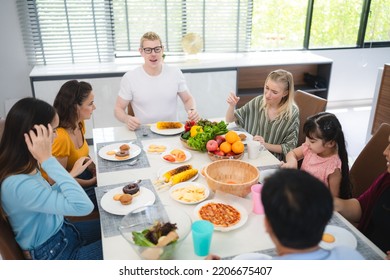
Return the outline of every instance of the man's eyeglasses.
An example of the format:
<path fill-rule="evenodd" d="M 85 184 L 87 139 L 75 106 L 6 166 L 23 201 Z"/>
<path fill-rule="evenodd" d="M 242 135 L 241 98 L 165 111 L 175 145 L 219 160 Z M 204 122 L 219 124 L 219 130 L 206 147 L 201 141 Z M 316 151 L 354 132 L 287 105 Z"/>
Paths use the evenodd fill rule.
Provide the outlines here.
<path fill-rule="evenodd" d="M 161 46 L 156 46 L 158 47 L 150 48 L 142 48 L 145 53 L 147 54 L 151 54 L 153 50 L 155 53 L 159 53 L 161 52 L 163 47 Z"/>

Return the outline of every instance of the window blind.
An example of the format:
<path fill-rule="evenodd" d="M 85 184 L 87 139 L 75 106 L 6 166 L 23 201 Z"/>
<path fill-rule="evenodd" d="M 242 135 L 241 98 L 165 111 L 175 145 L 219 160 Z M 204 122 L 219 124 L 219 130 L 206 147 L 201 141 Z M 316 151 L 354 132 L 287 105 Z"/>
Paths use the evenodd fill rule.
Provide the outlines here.
<path fill-rule="evenodd" d="M 49 64 L 95 62 L 106 62 L 113 61 L 116 52 L 130 52 L 138 50 L 141 36 L 148 31 L 153 31 L 159 34 L 167 52 L 182 53 L 181 38 L 189 32 L 198 33 L 203 39 L 204 45 L 203 52 L 241 52 L 250 50 L 253 0 L 122 0 L 18 0 L 19 17 L 21 22 L 26 50 L 30 63 L 34 65 Z"/>
<path fill-rule="evenodd" d="M 29 61 L 33 65 L 70 63 L 103 62 L 113 61 L 114 57 L 113 32 L 112 29 L 112 6 L 111 1 L 105 0 L 18 0 L 19 17 L 22 25 L 25 47 Z"/>
<path fill-rule="evenodd" d="M 203 52 L 237 52 L 248 51 L 250 46 L 253 4 L 253 0 L 145 0 L 141 1 L 137 0 L 113 0 L 115 39 L 116 51 L 134 51 L 138 50 L 141 36 L 148 31 L 153 31 L 159 34 L 163 42 L 166 51 L 173 52 L 182 52 L 181 38 L 188 33 L 198 33 L 203 39 L 204 45 Z"/>

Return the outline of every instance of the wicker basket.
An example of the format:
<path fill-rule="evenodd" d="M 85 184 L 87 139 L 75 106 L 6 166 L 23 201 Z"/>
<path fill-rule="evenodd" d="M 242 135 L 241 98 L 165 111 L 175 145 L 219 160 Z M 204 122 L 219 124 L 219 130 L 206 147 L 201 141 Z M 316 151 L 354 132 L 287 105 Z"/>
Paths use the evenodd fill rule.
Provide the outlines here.
<path fill-rule="evenodd" d="M 223 156 L 217 155 L 211 152 L 208 152 L 208 155 L 211 160 L 214 161 L 228 159 L 232 159 L 239 160 L 243 158 L 244 154 L 244 152 L 242 153 L 231 156 Z"/>
<path fill-rule="evenodd" d="M 215 161 L 206 166 L 204 172 L 207 182 L 208 186 L 214 191 L 218 190 L 238 196 L 243 197 L 247 196 L 250 192 L 251 186 L 257 183 L 260 175 L 259 170 L 254 166 L 246 162 L 239 160 L 223 159 L 225 160 L 221 160 Z"/>

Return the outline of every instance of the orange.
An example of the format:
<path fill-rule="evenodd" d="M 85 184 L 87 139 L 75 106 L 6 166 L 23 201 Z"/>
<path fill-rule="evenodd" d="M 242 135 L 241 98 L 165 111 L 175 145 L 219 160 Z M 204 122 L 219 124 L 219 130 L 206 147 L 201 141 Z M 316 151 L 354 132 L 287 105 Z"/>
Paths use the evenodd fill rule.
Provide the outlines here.
<path fill-rule="evenodd" d="M 225 153 L 225 154 L 231 151 L 231 144 L 225 141 L 226 142 L 222 142 L 219 147 L 219 149 Z"/>
<path fill-rule="evenodd" d="M 235 154 L 239 154 L 243 152 L 244 152 L 245 146 L 244 148 L 244 144 L 240 141 L 237 141 L 232 144 L 232 150 Z"/>
<path fill-rule="evenodd" d="M 232 144 L 237 141 L 241 139 L 240 138 L 236 132 L 234 131 L 228 131 L 225 136 L 226 141 L 231 144 Z"/>

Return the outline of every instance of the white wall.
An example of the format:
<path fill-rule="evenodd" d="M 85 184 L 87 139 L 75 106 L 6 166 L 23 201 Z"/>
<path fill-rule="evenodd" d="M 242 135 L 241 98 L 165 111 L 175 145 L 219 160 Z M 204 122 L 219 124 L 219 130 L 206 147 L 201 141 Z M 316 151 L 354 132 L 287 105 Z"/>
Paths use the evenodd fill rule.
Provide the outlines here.
<path fill-rule="evenodd" d="M 386 63 L 390 63 L 390 48 L 376 48 L 374 49 L 362 49 L 332 50 L 314 51 L 314 53 L 328 57 L 334 60 L 328 101 L 337 101 L 363 99 L 373 98 L 378 69 Z M 0 115 L 5 115 L 5 109 L 6 101 L 12 99 L 18 99 L 23 97 L 32 95 L 29 79 L 29 74 L 32 68 L 28 64 L 24 49 L 15 1 L 1 1 L 0 18 L 0 38 L 2 38 L 0 46 Z"/>
<path fill-rule="evenodd" d="M 0 36 L 1 40 L 0 47 L 0 116 L 5 116 L 5 106 L 7 100 L 12 101 L 11 99 L 17 99 L 28 96 L 32 96 L 29 78 L 29 74 L 32 68 L 28 63 L 24 48 L 20 26 L 17 13 L 16 1 L 1 1 L 0 18 Z"/>
<path fill-rule="evenodd" d="M 375 48 L 373 49 L 324 50 L 322 51 L 313 51 L 313 53 L 327 57 L 333 60 L 332 72 L 328 97 L 328 101 L 337 101 L 363 99 L 373 98 L 377 77 L 379 67 L 383 67 L 384 63 L 390 63 L 390 48 Z"/>

